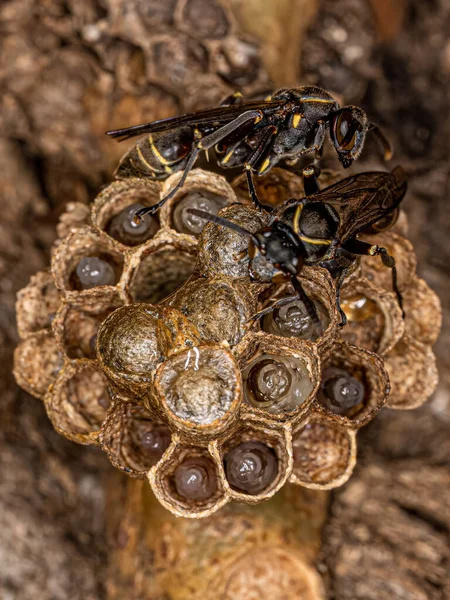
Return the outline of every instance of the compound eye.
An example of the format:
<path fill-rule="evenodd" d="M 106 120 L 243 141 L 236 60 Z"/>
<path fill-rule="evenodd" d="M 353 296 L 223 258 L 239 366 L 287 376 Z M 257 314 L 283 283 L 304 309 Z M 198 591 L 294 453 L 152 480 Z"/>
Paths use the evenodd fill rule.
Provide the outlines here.
<path fill-rule="evenodd" d="M 335 142 L 339 147 L 338 149 L 342 152 L 350 152 L 354 149 L 358 139 L 358 134 L 362 132 L 362 125 L 350 110 L 343 110 L 333 122 L 333 135 Z M 352 136 L 348 138 L 349 129 L 354 130 Z"/>
<path fill-rule="evenodd" d="M 341 150 L 350 151 L 354 148 L 356 141 L 358 132 L 361 128 L 359 123 L 349 141 L 342 145 L 345 140 L 349 130 L 349 128 L 354 126 L 354 117 L 350 111 L 343 111 L 334 122 L 334 136 Z"/>
<path fill-rule="evenodd" d="M 391 212 L 387 214 L 379 220 L 371 225 L 366 231 L 366 232 L 370 234 L 374 234 L 382 232 L 387 230 L 394 226 L 398 219 L 399 213 L 399 208 L 396 208 Z"/>

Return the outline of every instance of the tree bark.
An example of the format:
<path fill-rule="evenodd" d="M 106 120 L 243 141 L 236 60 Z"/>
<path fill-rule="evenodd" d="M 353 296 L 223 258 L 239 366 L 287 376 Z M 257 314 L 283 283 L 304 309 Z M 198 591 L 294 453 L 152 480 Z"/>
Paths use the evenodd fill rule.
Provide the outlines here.
<path fill-rule="evenodd" d="M 233 0 L 234 22 L 247 31 L 228 32 L 225 50 L 217 39 L 229 26 L 229 16 L 200 9 L 191 17 L 182 12 L 182 0 L 58 0 L 10 0 L 0 5 L 0 189 L 2 213 L 0 229 L 0 336 L 1 426 L 0 597 L 24 600 L 127 598 L 165 600 L 183 598 L 242 598 L 244 576 L 262 577 L 271 600 L 286 584 L 300 598 L 300 590 L 321 594 L 316 572 L 322 574 L 327 598 L 338 600 L 380 599 L 443 600 L 450 596 L 448 573 L 450 516 L 447 496 L 450 410 L 449 300 L 448 281 L 450 214 L 446 188 L 449 126 L 447 100 L 450 54 L 447 37 L 450 11 L 446 0 L 424 3 L 406 2 L 406 10 L 391 24 L 379 10 L 375 21 L 369 0 L 294 0 L 264 4 Z M 229 506 L 209 521 L 177 521 L 154 502 L 146 485 L 116 475 L 99 452 L 72 444 L 53 432 L 42 405 L 17 388 L 12 378 L 12 353 L 17 340 L 14 319 L 15 295 L 36 271 L 46 268 L 58 218 L 69 201 L 89 202 L 107 181 L 125 148 L 105 138 L 104 130 L 163 117 L 215 103 L 238 87 L 251 94 L 270 87 L 270 76 L 277 86 L 314 82 L 366 108 L 389 132 L 396 142 L 396 160 L 411 172 L 408 206 L 411 238 L 419 255 L 420 272 L 439 293 L 444 303 L 444 331 L 436 347 L 442 381 L 431 403 L 412 413 L 384 411 L 361 437 L 358 467 L 349 484 L 334 494 L 328 512 L 326 494 L 289 488 L 258 508 Z M 261 55 L 248 33 L 260 38 Z M 359 169 L 379 164 L 372 160 L 359 163 Z M 107 528 L 111 534 L 111 545 L 105 544 Z M 207 9 L 216 3 L 204 0 Z"/>

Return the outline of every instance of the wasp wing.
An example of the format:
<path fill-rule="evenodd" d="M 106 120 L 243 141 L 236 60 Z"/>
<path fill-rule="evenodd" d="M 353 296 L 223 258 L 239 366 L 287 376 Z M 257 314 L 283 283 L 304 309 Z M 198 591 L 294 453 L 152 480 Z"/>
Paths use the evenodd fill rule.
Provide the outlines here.
<path fill-rule="evenodd" d="M 391 172 L 365 172 L 345 179 L 309 197 L 308 201 L 320 201 L 332 206 L 339 216 L 339 224 L 337 236 L 341 244 L 379 220 L 397 208 L 406 193 L 407 186 L 405 173 L 401 167 L 397 167 Z"/>
<path fill-rule="evenodd" d="M 111 138 L 118 138 L 118 141 L 123 141 L 142 134 L 158 133 L 183 126 L 196 126 L 207 125 L 214 129 L 232 121 L 244 112 L 257 109 L 266 114 L 274 111 L 281 107 L 286 101 L 285 100 L 273 101 L 266 101 L 260 100 L 237 105 L 221 106 L 173 117 L 125 128 L 106 132 Z"/>

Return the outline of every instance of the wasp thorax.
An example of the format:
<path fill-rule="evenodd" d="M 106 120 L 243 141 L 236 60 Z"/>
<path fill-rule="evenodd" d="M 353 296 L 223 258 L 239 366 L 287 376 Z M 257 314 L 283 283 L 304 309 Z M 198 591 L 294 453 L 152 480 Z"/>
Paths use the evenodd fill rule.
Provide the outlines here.
<path fill-rule="evenodd" d="M 118 241 L 129 246 L 136 246 L 146 241 L 155 235 L 158 229 L 158 222 L 156 218 L 148 214 L 139 219 L 134 218 L 137 210 L 144 208 L 143 204 L 135 203 L 126 207 L 118 214 L 112 218 L 107 228 L 107 233 Z"/>
<path fill-rule="evenodd" d="M 344 369 L 335 367 L 328 367 L 323 371 L 321 386 L 317 397 L 320 403 L 333 412 L 339 414 L 344 414 L 350 409 L 358 405 L 364 400 L 365 392 L 364 384 Z"/>
<path fill-rule="evenodd" d="M 204 456 L 192 456 L 187 458 L 177 466 L 173 474 L 173 481 L 177 494 L 185 499 L 197 501 L 206 500 L 215 494 L 217 490 L 217 480 L 214 465 L 211 459 Z"/>
<path fill-rule="evenodd" d="M 319 339 L 328 326 L 330 322 L 329 316 L 323 304 L 317 301 L 313 301 L 318 316 L 322 327 L 318 327 L 309 314 L 304 303 L 300 300 L 294 300 L 277 308 L 270 313 L 264 316 L 261 323 L 262 329 L 268 333 L 284 337 L 295 337 L 301 339 L 312 341 Z"/>
<path fill-rule="evenodd" d="M 228 451 L 224 457 L 224 462 L 227 480 L 232 488 L 241 492 L 252 495 L 256 495 L 264 491 L 275 479 L 278 473 L 278 462 L 274 450 L 265 444 L 259 441 L 248 441 L 242 443 Z"/>
<path fill-rule="evenodd" d="M 308 370 L 302 361 L 294 357 L 288 356 L 262 355 L 247 365 L 243 372 L 245 401 L 249 404 L 271 413 L 291 412 L 305 400 L 311 392 L 313 385 Z"/>
<path fill-rule="evenodd" d="M 193 191 L 184 196 L 180 201 L 176 203 L 173 213 L 173 225 L 176 230 L 182 233 L 193 235 L 197 235 L 201 233 L 206 222 L 205 220 L 188 212 L 191 209 L 199 209 L 207 212 L 211 214 L 216 214 L 224 207 L 228 204 L 227 198 L 212 193 L 207 191 Z"/>
<path fill-rule="evenodd" d="M 77 280 L 78 286 L 83 290 L 105 285 L 114 285 L 116 282 L 116 277 L 114 267 L 108 262 L 98 257 L 93 256 L 91 257 L 83 257 L 78 263 L 75 270 L 75 275 Z"/>

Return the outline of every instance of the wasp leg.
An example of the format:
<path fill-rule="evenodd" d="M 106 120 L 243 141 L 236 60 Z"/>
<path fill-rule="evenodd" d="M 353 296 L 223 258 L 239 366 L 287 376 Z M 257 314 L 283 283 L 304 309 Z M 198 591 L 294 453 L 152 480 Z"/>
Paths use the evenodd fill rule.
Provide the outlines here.
<path fill-rule="evenodd" d="M 298 277 L 292 276 L 291 278 L 291 282 L 294 288 L 297 293 L 297 298 L 303 302 L 307 311 L 308 315 L 311 319 L 317 331 L 319 336 L 323 334 L 323 329 L 317 313 L 315 305 L 307 295 L 304 290 L 297 278 Z"/>
<path fill-rule="evenodd" d="M 220 106 L 228 106 L 239 105 L 243 104 L 243 96 L 241 92 L 238 91 L 232 94 L 231 94 L 224 99 L 220 104 Z"/>
<path fill-rule="evenodd" d="M 313 145 L 312 147 L 314 151 L 314 160 L 313 164 L 316 171 L 316 176 L 320 175 L 320 164 L 322 159 L 323 149 L 325 139 L 326 129 L 326 123 L 321 120 L 316 123 L 317 127 L 315 132 Z"/>
<path fill-rule="evenodd" d="M 230 134 L 249 121 L 253 121 L 257 122 L 262 119 L 262 111 L 258 110 L 249 110 L 239 116 L 231 122 L 225 125 L 214 132 L 202 138 L 198 141 L 193 143 L 191 154 L 185 167 L 181 178 L 177 185 L 163 198 L 157 203 L 152 206 L 138 210 L 135 214 L 135 218 L 138 220 L 147 213 L 153 214 L 157 212 L 169 199 L 173 197 L 184 184 L 188 174 L 193 167 L 201 151 L 206 151 L 214 146 Z"/>
<path fill-rule="evenodd" d="M 385 161 L 391 160 L 393 153 L 392 145 L 388 139 L 379 127 L 373 123 L 369 123 L 368 131 L 371 131 L 375 135 L 383 150 L 384 156 Z"/>
<path fill-rule="evenodd" d="M 309 196 L 317 193 L 321 190 L 317 179 L 316 173 L 316 169 L 314 165 L 309 165 L 303 169 L 302 173 L 305 196 Z"/>
<path fill-rule="evenodd" d="M 269 306 L 256 313 L 249 318 L 246 322 L 252 322 L 258 320 L 262 317 L 276 309 L 298 299 L 298 295 L 293 295 L 291 296 L 287 296 L 283 298 L 279 299 L 275 301 Z"/>
<path fill-rule="evenodd" d="M 270 162 L 269 156 L 274 142 L 275 137 L 278 132 L 277 128 L 273 126 L 269 126 L 266 130 L 260 143 L 250 156 L 245 165 L 250 196 L 256 207 L 261 210 L 263 209 L 270 213 L 274 209 L 268 205 L 262 204 L 258 199 L 254 183 L 252 170 L 258 161 L 262 161 L 262 170 L 266 169 L 266 162 Z"/>
<path fill-rule="evenodd" d="M 256 207 L 260 210 L 264 210 L 268 212 L 272 212 L 273 208 L 268 205 L 264 205 L 259 201 L 255 187 L 253 178 L 252 169 L 249 164 L 246 168 L 246 173 L 249 192 L 251 198 Z"/>
<path fill-rule="evenodd" d="M 350 239 L 344 243 L 342 247 L 353 254 L 367 256 L 380 256 L 382 261 L 383 265 L 391 269 L 392 273 L 392 281 L 393 289 L 397 297 L 398 303 L 402 311 L 403 318 L 405 315 L 403 309 L 403 301 L 402 296 L 398 287 L 397 276 L 397 269 L 395 265 L 395 258 L 389 254 L 386 248 L 369 244 L 360 240 Z"/>

